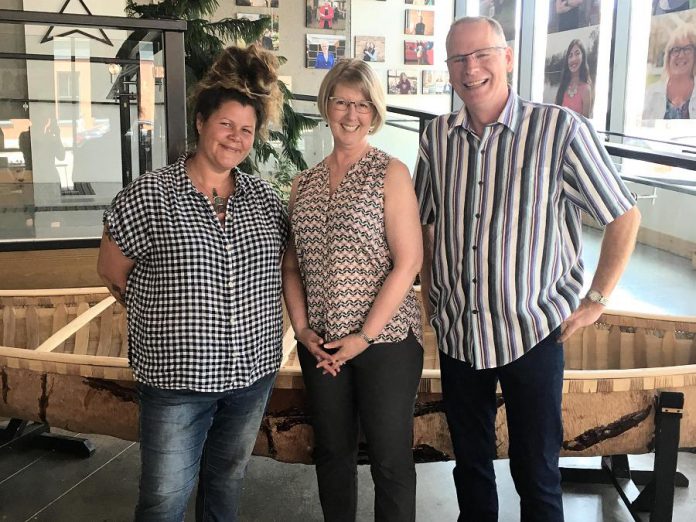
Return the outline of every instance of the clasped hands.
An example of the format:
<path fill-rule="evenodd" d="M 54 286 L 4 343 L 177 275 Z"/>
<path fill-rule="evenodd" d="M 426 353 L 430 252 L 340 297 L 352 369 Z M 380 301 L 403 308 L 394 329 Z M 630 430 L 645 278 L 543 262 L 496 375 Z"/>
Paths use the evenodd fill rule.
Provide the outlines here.
<path fill-rule="evenodd" d="M 350 334 L 339 339 L 328 343 L 324 343 L 324 339 L 308 326 L 296 334 L 296 339 L 307 348 L 317 361 L 316 367 L 324 369 L 324 374 L 329 374 L 335 377 L 341 371 L 341 366 L 364 351 L 369 345 L 362 337 L 357 334 Z M 331 350 L 338 349 L 338 351 L 332 354 L 325 351 L 327 349 Z"/>

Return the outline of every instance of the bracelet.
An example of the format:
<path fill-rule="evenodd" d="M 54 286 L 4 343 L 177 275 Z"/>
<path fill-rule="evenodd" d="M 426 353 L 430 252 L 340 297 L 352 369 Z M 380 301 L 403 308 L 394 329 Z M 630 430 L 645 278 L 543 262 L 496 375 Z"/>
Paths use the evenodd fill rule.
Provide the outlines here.
<path fill-rule="evenodd" d="M 369 337 L 362 329 L 358 332 L 358 336 L 364 340 L 368 345 L 374 344 L 375 340 L 376 339 Z"/>

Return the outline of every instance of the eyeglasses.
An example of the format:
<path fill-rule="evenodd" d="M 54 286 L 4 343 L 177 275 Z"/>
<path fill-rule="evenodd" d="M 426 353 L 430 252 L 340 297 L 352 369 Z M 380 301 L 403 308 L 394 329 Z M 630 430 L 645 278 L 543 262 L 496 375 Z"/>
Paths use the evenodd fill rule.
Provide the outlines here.
<path fill-rule="evenodd" d="M 374 107 L 373 102 L 365 100 L 357 101 L 350 101 L 343 98 L 337 97 L 329 97 L 329 99 L 332 103 L 334 108 L 341 112 L 349 111 L 348 110 L 352 104 L 358 113 L 364 114 L 371 113 Z"/>
<path fill-rule="evenodd" d="M 476 50 L 469 53 L 453 56 L 446 59 L 445 62 L 449 64 L 453 64 L 462 65 L 466 63 L 468 58 L 477 63 L 484 63 L 490 60 L 499 51 L 507 49 L 503 46 L 492 46 L 485 48 Z"/>
<path fill-rule="evenodd" d="M 680 54 L 693 54 L 695 49 L 694 45 L 687 45 L 685 46 L 678 46 L 672 47 L 669 51 L 669 56 L 672 57 L 676 56 Z"/>

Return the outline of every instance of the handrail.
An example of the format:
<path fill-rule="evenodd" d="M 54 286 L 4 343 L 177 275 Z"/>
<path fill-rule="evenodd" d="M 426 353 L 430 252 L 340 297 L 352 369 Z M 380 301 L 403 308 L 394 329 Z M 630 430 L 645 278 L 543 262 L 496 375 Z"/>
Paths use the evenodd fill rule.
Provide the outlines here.
<path fill-rule="evenodd" d="M 623 158 L 651 162 L 656 164 L 696 171 L 696 159 L 691 155 L 666 151 L 656 151 L 639 147 L 605 141 L 604 145 L 610 155 Z M 387 112 L 409 116 L 421 120 L 421 129 L 425 123 L 438 115 L 422 111 L 397 106 L 387 105 Z M 696 191 L 643 177 L 633 177 L 628 181 L 669 189 L 673 187 L 675 191 L 695 195 Z M 318 97 L 311 95 L 293 94 L 293 100 L 316 102 Z M 600 134 L 605 134 L 607 141 L 611 137 L 624 137 L 634 139 L 643 139 L 638 137 L 611 132 L 606 133 L 600 131 Z M 412 129 L 404 126 L 397 126 L 402 129 L 417 132 L 417 128 Z"/>

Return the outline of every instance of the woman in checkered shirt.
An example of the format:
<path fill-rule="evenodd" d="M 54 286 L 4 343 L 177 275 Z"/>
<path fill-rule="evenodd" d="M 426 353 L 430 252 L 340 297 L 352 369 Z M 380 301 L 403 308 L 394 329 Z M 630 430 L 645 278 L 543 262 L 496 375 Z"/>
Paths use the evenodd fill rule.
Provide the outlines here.
<path fill-rule="evenodd" d="M 223 51 L 194 93 L 196 150 L 180 157 L 175 163 L 140 177 L 118 194 L 106 214 L 97 270 L 113 295 L 127 308 L 129 359 L 137 381 L 140 404 L 141 479 L 135 520 L 183 520 L 190 494 L 197 480 L 196 520 L 236 520 L 238 503 L 246 467 L 281 358 L 282 329 L 280 263 L 289 230 L 284 206 L 268 183 L 237 169 L 250 152 L 256 136 L 267 137 L 267 124 L 277 119 L 283 99 L 277 81 L 277 58 L 255 46 L 244 49 L 231 47 Z"/>

